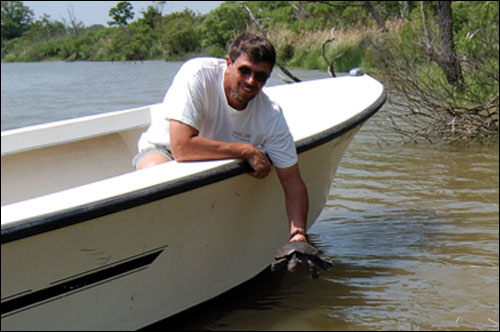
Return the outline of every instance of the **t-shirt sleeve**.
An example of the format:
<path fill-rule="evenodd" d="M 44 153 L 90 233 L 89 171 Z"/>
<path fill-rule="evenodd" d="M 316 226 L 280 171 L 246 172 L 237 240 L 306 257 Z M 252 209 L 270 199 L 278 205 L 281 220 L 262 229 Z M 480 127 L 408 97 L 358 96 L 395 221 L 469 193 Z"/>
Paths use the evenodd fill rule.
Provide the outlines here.
<path fill-rule="evenodd" d="M 202 106 L 206 91 L 205 86 L 203 72 L 198 69 L 193 63 L 188 62 L 184 64 L 176 75 L 164 98 L 163 103 L 166 110 L 166 118 L 170 120 L 176 120 L 184 123 L 194 128 L 199 131 L 203 118 L 203 110 Z"/>
<path fill-rule="evenodd" d="M 298 159 L 295 145 L 293 137 L 289 130 L 288 126 L 284 117 L 280 114 L 271 131 L 271 135 L 266 141 L 264 148 L 275 167 L 280 168 L 287 168 L 296 164 Z"/>

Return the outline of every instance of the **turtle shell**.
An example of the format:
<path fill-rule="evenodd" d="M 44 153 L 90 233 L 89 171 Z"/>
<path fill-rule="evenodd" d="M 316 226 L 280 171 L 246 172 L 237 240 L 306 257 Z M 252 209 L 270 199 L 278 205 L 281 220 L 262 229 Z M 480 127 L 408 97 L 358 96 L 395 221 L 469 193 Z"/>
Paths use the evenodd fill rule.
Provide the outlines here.
<path fill-rule="evenodd" d="M 286 257 L 296 252 L 301 253 L 305 255 L 312 256 L 316 256 L 318 253 L 317 249 L 315 248 L 311 245 L 307 243 L 299 241 L 293 241 L 295 242 L 290 242 L 283 246 L 279 248 L 278 249 L 275 258 L 278 259 Z"/>

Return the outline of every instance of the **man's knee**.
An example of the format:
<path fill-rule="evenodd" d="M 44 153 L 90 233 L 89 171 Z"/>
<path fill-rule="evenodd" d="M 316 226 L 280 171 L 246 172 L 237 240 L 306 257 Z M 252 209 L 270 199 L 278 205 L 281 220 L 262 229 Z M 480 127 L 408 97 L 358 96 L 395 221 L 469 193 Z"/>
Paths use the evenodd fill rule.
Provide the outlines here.
<path fill-rule="evenodd" d="M 162 154 L 158 153 L 149 153 L 138 161 L 136 168 L 138 170 L 150 167 L 170 161 L 170 159 Z"/>

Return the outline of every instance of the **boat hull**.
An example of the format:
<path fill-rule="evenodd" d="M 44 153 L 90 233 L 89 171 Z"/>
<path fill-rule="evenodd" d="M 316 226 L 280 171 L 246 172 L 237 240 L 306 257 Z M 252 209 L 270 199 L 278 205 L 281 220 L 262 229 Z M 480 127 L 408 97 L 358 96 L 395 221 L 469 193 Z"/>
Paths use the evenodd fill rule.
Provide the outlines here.
<path fill-rule="evenodd" d="M 130 330 L 147 326 L 218 295 L 250 279 L 270 265 L 276 249 L 288 241 L 288 224 L 282 187 L 274 171 L 264 179 L 256 179 L 246 174 L 252 169 L 245 161 L 231 160 L 179 163 L 174 161 L 139 171 L 133 171 L 130 161 L 135 154 L 138 136 L 150 123 L 155 105 L 147 107 L 49 124 L 2 133 L 2 213 L 1 262 L 2 330 Z M 342 155 L 358 130 L 384 103 L 386 96 L 382 85 L 367 75 L 306 82 L 270 88 L 269 92 L 281 105 L 296 144 L 300 170 L 309 194 L 308 228 L 312 226 L 324 207 L 331 185 Z"/>
<path fill-rule="evenodd" d="M 63 228 L 14 241 L 2 245 L 2 294 L 21 294 L 11 300 L 5 299 L 2 303 L 2 329 L 32 330 L 41 328 L 45 330 L 136 329 L 160 320 L 218 295 L 258 274 L 272 262 L 275 250 L 287 241 L 288 227 L 281 186 L 274 172 L 264 180 L 257 180 L 245 174 L 152 202 Z M 342 154 L 358 128 L 354 128 L 334 140 L 299 155 L 299 165 L 311 196 L 308 220 L 314 221 L 322 210 L 335 172 Z"/>

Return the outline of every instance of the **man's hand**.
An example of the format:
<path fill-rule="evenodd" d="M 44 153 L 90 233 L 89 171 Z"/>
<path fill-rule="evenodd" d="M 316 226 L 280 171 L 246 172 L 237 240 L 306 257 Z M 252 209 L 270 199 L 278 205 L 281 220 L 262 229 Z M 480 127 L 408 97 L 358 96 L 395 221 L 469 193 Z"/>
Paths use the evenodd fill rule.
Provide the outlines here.
<path fill-rule="evenodd" d="M 174 120 L 170 120 L 170 133 L 171 149 L 175 160 L 182 162 L 184 161 L 209 160 L 234 158 L 245 159 L 255 171 L 248 173 L 253 177 L 261 179 L 267 176 L 271 169 L 271 164 L 266 155 L 254 146 L 250 144 L 241 142 L 224 142 L 199 136 L 198 130 L 184 123 Z"/>
<path fill-rule="evenodd" d="M 247 160 L 255 172 L 247 173 L 256 178 L 261 179 L 267 176 L 271 169 L 271 164 L 269 160 L 266 155 L 259 150 L 255 148 L 253 152 Z"/>

